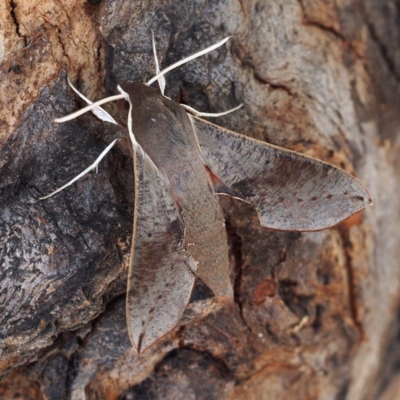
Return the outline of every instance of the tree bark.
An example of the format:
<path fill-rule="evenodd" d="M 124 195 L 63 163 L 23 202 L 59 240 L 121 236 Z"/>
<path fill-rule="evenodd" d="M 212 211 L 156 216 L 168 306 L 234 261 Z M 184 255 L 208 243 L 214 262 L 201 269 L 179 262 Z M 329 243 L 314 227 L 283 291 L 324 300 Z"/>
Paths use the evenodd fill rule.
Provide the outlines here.
<path fill-rule="evenodd" d="M 117 0 L 60 2 L 27 0 L 1 1 L 0 56 L 0 240 L 0 397 L 32 399 L 380 399 L 400 397 L 396 367 L 399 361 L 400 301 L 399 163 L 400 75 L 400 2 L 393 0 L 335 0 L 185 1 L 137 1 Z M 48 201 L 37 200 L 77 175 L 92 162 L 118 131 L 88 114 L 65 124 L 55 125 L 52 120 L 83 106 L 68 86 L 67 77 L 91 100 L 115 93 L 118 81 L 144 81 L 155 74 L 150 31 L 154 30 L 159 58 L 163 67 L 231 35 L 228 45 L 167 74 L 167 97 L 203 111 L 218 112 L 243 103 L 241 110 L 212 121 L 231 130 L 322 159 L 355 175 L 370 189 L 376 204 L 334 228 L 322 232 L 304 233 L 276 232 L 261 227 L 253 207 L 230 198 L 222 198 L 231 253 L 232 281 L 235 293 L 235 309 L 233 313 L 221 307 L 204 284 L 198 282 L 187 310 L 176 329 L 139 357 L 130 346 L 125 319 L 125 294 L 133 212 L 133 177 L 130 157 L 117 148 L 100 165 L 98 174 L 90 174 Z"/>

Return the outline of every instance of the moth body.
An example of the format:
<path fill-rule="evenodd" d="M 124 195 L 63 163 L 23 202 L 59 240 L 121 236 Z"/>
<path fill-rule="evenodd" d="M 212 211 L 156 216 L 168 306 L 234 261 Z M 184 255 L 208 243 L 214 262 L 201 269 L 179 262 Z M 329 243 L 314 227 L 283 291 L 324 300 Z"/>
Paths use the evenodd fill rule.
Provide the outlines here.
<path fill-rule="evenodd" d="M 159 175 L 174 202 L 175 212 L 180 217 L 183 227 L 182 245 L 194 262 L 196 275 L 226 304 L 233 303 L 233 291 L 229 276 L 229 264 L 227 240 L 222 210 L 218 198 L 215 194 L 210 177 L 200 155 L 200 148 L 191 122 L 187 114 L 179 105 L 164 97 L 148 86 L 138 83 L 122 83 L 121 88 L 128 94 L 132 108 L 132 124 L 131 128 L 137 142 L 143 151 L 150 159 L 156 168 Z M 159 254 L 155 253 L 147 268 L 158 268 Z M 133 261 L 132 270 L 134 275 L 136 266 Z M 135 235 L 143 235 L 146 233 L 137 231 Z M 153 227 L 149 226 L 150 232 Z"/>

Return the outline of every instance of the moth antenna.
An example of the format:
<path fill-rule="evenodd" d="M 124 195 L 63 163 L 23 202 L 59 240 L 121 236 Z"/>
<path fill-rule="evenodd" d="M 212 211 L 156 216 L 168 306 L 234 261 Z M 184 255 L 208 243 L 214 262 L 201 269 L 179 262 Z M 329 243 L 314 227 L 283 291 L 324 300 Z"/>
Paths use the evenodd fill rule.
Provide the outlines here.
<path fill-rule="evenodd" d="M 88 173 L 92 170 L 95 169 L 97 170 L 98 165 L 100 162 L 116 143 L 119 139 L 116 139 L 108 145 L 99 156 L 95 161 L 95 162 L 74 178 L 66 184 L 56 190 L 48 195 L 39 198 L 39 200 L 43 200 L 51 197 L 57 193 L 62 191 L 64 189 L 69 186 Z"/>
<path fill-rule="evenodd" d="M 158 73 L 145 84 L 149 86 L 157 80 L 168 72 L 178 67 L 179 66 L 184 64 L 205 54 L 212 51 L 226 43 L 230 38 L 230 36 L 229 36 L 217 43 L 203 50 L 183 59 L 175 63 Z"/>
<path fill-rule="evenodd" d="M 218 117 L 226 115 L 235 111 L 239 109 L 244 105 L 242 104 L 241 104 L 238 106 L 229 110 L 218 113 L 207 113 L 198 111 L 193 108 L 189 106 L 184 104 L 180 104 L 182 107 L 188 111 L 196 116 L 205 117 Z"/>
<path fill-rule="evenodd" d="M 118 94 L 120 95 L 116 95 L 108 97 L 93 103 L 75 112 L 64 117 L 54 119 L 53 122 L 57 123 L 61 123 L 74 119 L 83 114 L 94 109 L 100 105 L 113 101 L 124 99 L 126 99 L 126 95 L 124 94 Z"/>
<path fill-rule="evenodd" d="M 97 107 L 93 109 L 92 108 L 92 113 L 98 118 L 103 121 L 109 122 L 118 125 L 118 124 L 112 116 L 101 107 Z M 71 82 L 68 76 L 67 79 L 69 85 L 74 92 L 83 100 L 89 105 L 93 104 L 93 102 L 91 101 L 82 94 Z"/>
<path fill-rule="evenodd" d="M 153 30 L 151 31 L 152 35 L 152 44 L 154 57 L 156 70 L 156 74 L 159 74 L 160 72 L 159 63 L 156 50 L 156 46 L 154 34 L 154 32 Z M 161 94 L 164 95 L 165 85 L 166 87 L 166 81 L 164 76 L 160 76 L 158 79 L 158 83 L 160 88 Z"/>
<path fill-rule="evenodd" d="M 117 88 L 118 90 L 126 101 L 128 101 L 129 105 L 129 109 L 127 121 L 127 126 L 129 135 L 133 148 L 136 149 L 141 148 L 134 135 L 132 129 L 132 104 L 129 97 L 129 94 L 122 89 L 118 84 Z"/>

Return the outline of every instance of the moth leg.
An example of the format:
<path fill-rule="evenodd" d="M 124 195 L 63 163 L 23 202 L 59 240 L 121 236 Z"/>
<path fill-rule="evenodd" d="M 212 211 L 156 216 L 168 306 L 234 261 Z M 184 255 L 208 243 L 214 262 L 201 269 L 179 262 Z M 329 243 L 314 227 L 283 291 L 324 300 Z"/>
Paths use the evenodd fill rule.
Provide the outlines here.
<path fill-rule="evenodd" d="M 160 72 L 159 63 L 156 50 L 156 46 L 155 42 L 154 31 L 150 31 L 152 32 L 152 44 L 154 57 L 156 70 L 156 74 L 159 74 Z M 164 96 L 164 89 L 165 91 L 166 82 L 165 77 L 162 75 L 157 79 L 160 89 L 162 95 Z"/>
<path fill-rule="evenodd" d="M 54 191 L 48 195 L 47 195 L 38 199 L 43 200 L 51 197 L 57 193 L 61 192 L 62 190 L 71 185 L 92 170 L 95 169 L 97 170 L 98 165 L 100 162 L 106 155 L 116 143 L 119 139 L 116 139 L 112 142 L 111 142 L 99 156 L 92 165 L 91 165 L 79 174 L 76 176 L 70 181 L 61 187 Z"/>
<path fill-rule="evenodd" d="M 230 37 L 227 37 L 219 42 L 205 49 L 185 58 L 175 63 L 158 73 L 145 84 L 149 86 L 153 83 L 168 72 L 178 67 L 179 66 L 184 64 L 203 55 L 208 53 L 224 44 L 228 41 Z"/>
<path fill-rule="evenodd" d="M 92 108 L 92 113 L 98 118 L 103 121 L 109 122 L 118 125 L 118 124 L 112 116 L 101 107 L 98 106 L 93 109 Z M 76 94 L 89 105 L 93 104 L 94 103 L 87 98 L 73 85 L 67 76 L 67 80 L 69 85 Z"/>
<path fill-rule="evenodd" d="M 197 111 L 197 110 L 189 106 L 184 104 L 180 104 L 184 109 L 188 111 L 194 115 L 198 117 L 218 117 L 226 115 L 235 111 L 239 109 L 244 105 L 242 103 L 238 106 L 229 110 L 218 113 L 209 113 Z"/>
<path fill-rule="evenodd" d="M 117 95 L 116 95 L 105 98 L 91 104 L 75 112 L 63 117 L 54 119 L 53 122 L 58 123 L 62 123 L 76 118 L 81 115 L 85 114 L 86 112 L 90 111 L 103 104 L 113 101 L 122 100 L 126 100 L 126 95 L 122 93 Z"/>

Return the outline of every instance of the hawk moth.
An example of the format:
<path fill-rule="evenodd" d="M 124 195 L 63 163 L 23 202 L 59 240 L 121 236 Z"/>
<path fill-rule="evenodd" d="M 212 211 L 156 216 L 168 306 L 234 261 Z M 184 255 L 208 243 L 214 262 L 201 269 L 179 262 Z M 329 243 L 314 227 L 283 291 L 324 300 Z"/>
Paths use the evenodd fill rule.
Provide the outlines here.
<path fill-rule="evenodd" d="M 156 55 L 156 74 L 147 84 L 126 82 L 118 86 L 121 94 L 93 103 L 71 86 L 90 105 L 78 112 L 54 121 L 63 122 L 91 110 L 99 118 L 125 127 L 133 149 L 135 189 L 135 208 L 127 294 L 127 319 L 129 335 L 133 346 L 139 354 L 170 331 L 180 319 L 189 301 L 196 277 L 200 278 L 225 305 L 233 305 L 233 291 L 229 276 L 228 248 L 223 215 L 217 195 L 229 195 L 252 204 L 257 211 L 261 225 L 273 229 L 293 231 L 314 231 L 327 228 L 362 210 L 367 203 L 373 203 L 368 190 L 355 178 L 337 167 L 307 156 L 241 135 L 215 125 L 200 118 L 201 112 L 194 115 L 187 112 L 188 107 L 176 103 L 164 96 L 164 73 L 225 43 L 228 38 L 160 72 Z M 121 113 L 127 112 L 126 123 L 118 122 L 99 106 L 113 100 L 119 100 Z M 71 181 L 45 198 L 55 194 L 94 168 L 119 139 L 115 139 L 92 165 Z M 157 80 L 162 94 L 148 86 Z"/>

